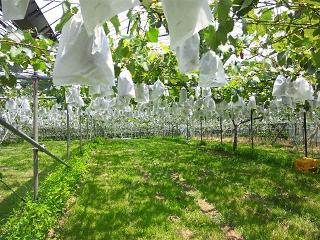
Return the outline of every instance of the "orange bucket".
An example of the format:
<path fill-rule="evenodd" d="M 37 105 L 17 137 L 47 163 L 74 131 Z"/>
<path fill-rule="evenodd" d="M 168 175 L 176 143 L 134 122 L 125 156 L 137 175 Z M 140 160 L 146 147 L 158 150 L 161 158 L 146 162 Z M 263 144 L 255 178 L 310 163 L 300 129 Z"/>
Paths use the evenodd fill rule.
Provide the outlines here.
<path fill-rule="evenodd" d="M 317 160 L 312 158 L 305 157 L 302 159 L 296 160 L 295 164 L 296 170 L 307 173 L 308 172 L 317 172 L 318 166 L 318 162 Z"/>

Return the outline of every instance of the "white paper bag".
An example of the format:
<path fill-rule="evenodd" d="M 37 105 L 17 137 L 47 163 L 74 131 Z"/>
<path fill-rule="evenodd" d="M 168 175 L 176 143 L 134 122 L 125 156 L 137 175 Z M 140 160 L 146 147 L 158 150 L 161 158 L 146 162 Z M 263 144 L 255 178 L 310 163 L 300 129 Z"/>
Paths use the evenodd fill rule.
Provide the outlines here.
<path fill-rule="evenodd" d="M 195 71 L 199 69 L 199 55 L 200 41 L 200 37 L 198 33 L 196 33 L 196 34 L 186 40 L 180 45 L 175 49 L 176 55 L 177 60 L 180 72 L 183 73 L 187 73 Z"/>
<path fill-rule="evenodd" d="M 135 98 L 135 91 L 134 84 L 133 82 L 131 73 L 127 70 L 125 70 L 121 72 L 118 79 L 118 94 L 120 97 L 124 97 Z"/>
<path fill-rule="evenodd" d="M 292 96 L 293 101 L 296 102 L 300 102 L 304 103 L 307 100 L 313 100 L 314 98 L 314 91 L 312 86 L 306 79 L 302 77 L 298 77 L 295 81 L 290 82 L 289 88 L 288 89 L 288 93 L 291 98 Z"/>
<path fill-rule="evenodd" d="M 90 86 L 89 89 L 89 95 L 95 97 L 111 97 L 114 93 L 112 87 L 112 86 L 100 84 L 101 85 Z"/>
<path fill-rule="evenodd" d="M 156 101 L 160 99 L 161 97 L 162 96 L 163 96 L 165 91 L 165 87 L 163 83 L 158 79 L 154 84 L 152 87 L 151 95 L 150 96 L 150 100 L 152 101 Z"/>
<path fill-rule="evenodd" d="M 288 89 L 290 82 L 291 81 L 282 75 L 278 75 L 275 81 L 273 88 L 272 96 L 277 97 L 288 96 Z"/>
<path fill-rule="evenodd" d="M 118 14 L 136 6 L 140 5 L 139 0 L 80 0 L 81 11 L 85 24 L 87 30 L 90 35 L 94 33 L 95 27 L 102 24 L 106 21 L 110 19 Z"/>
<path fill-rule="evenodd" d="M 170 43 L 172 50 L 179 46 L 185 41 L 201 30 L 208 26 L 213 24 L 213 16 L 207 0 L 164 0 L 162 1 L 164 13 L 167 20 L 169 29 L 170 37 Z"/>
<path fill-rule="evenodd" d="M 149 86 L 145 85 L 147 84 L 141 83 L 140 84 L 136 84 L 135 87 L 136 102 L 141 103 L 149 103 Z"/>
<path fill-rule="evenodd" d="M 29 5 L 30 0 L 3 0 L 1 1 L 2 5 L 3 20 L 7 21 L 10 20 L 19 20 L 24 19 Z"/>
<path fill-rule="evenodd" d="M 222 87 L 226 85 L 227 81 L 225 75 L 223 64 L 220 58 L 212 51 L 210 51 L 203 55 L 203 56 L 200 61 L 200 80 L 198 86 L 201 87 L 205 88 L 218 87 Z"/>
<path fill-rule="evenodd" d="M 66 95 L 66 103 L 70 105 L 70 106 L 79 107 L 83 107 L 85 105 L 83 100 L 80 94 L 80 90 L 81 90 L 79 85 L 75 85 L 70 88 Z"/>
<path fill-rule="evenodd" d="M 206 96 L 204 99 L 204 105 L 205 109 L 211 111 L 215 110 L 216 106 L 214 99 L 210 96 Z"/>
<path fill-rule="evenodd" d="M 250 96 L 249 99 L 248 103 L 248 107 L 250 110 L 257 109 L 256 101 L 255 96 Z"/>
<path fill-rule="evenodd" d="M 9 111 L 10 112 L 15 112 L 17 109 L 17 103 L 15 99 L 8 99 L 10 100 L 6 101 L 5 105 L 5 109 Z"/>
<path fill-rule="evenodd" d="M 179 103 L 182 104 L 186 103 L 187 99 L 188 101 L 188 96 L 186 88 L 183 87 L 180 91 L 179 94 Z"/>
<path fill-rule="evenodd" d="M 24 112 L 31 112 L 31 109 L 29 100 L 27 98 L 23 98 L 21 101 L 20 107 L 23 113 Z"/>
<path fill-rule="evenodd" d="M 93 36 L 88 35 L 83 23 L 81 15 L 77 14 L 71 18 L 67 24 L 63 28 L 53 74 L 53 82 L 56 86 L 71 85 L 79 85 L 96 86 L 101 84 L 109 86 L 114 86 L 114 69 L 111 52 L 109 46 L 109 44 L 102 27 L 96 27 Z"/>

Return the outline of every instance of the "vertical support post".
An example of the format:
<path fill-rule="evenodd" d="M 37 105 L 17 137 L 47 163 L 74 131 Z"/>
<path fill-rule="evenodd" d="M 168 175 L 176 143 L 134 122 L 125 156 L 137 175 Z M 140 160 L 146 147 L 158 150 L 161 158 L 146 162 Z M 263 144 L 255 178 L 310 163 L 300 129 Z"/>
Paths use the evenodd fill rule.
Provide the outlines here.
<path fill-rule="evenodd" d="M 221 116 L 220 117 L 220 142 L 222 145 L 223 141 L 223 120 Z"/>
<path fill-rule="evenodd" d="M 70 133 L 70 119 L 69 108 L 68 104 L 66 104 L 66 108 L 67 120 L 67 160 L 71 159 L 70 158 L 70 138 L 71 140 Z"/>
<path fill-rule="evenodd" d="M 174 138 L 174 123 L 172 123 L 172 127 L 171 130 L 172 134 L 172 138 Z"/>
<path fill-rule="evenodd" d="M 251 147 L 253 150 L 254 146 L 254 140 L 253 125 L 253 115 L 254 111 L 255 110 L 251 109 L 250 122 L 250 127 L 251 141 Z"/>
<path fill-rule="evenodd" d="M 96 122 L 95 118 L 94 120 L 93 118 L 93 138 L 96 138 L 97 136 Z"/>
<path fill-rule="evenodd" d="M 315 142 L 317 148 L 318 146 L 318 141 L 319 131 L 319 127 L 317 125 L 316 135 L 316 137 Z"/>
<path fill-rule="evenodd" d="M 81 106 L 79 109 L 79 129 L 80 145 L 80 152 L 82 155 L 83 151 L 83 141 L 82 136 L 83 138 L 82 133 L 82 121 L 81 123 L 82 119 L 81 112 Z"/>
<path fill-rule="evenodd" d="M 308 157 L 308 146 L 307 131 L 307 113 L 308 112 L 304 111 L 304 143 L 305 157 Z"/>
<path fill-rule="evenodd" d="M 176 135 L 179 137 L 180 136 L 179 125 L 177 122 L 176 127 Z"/>
<path fill-rule="evenodd" d="M 34 141 L 38 142 L 39 138 L 38 119 L 38 107 L 39 103 L 38 94 L 38 81 L 39 81 L 37 73 L 35 72 L 33 76 L 33 137 Z M 33 162 L 34 192 L 34 200 L 38 200 L 39 184 L 39 177 L 38 164 L 39 158 L 38 154 L 39 152 L 38 148 L 33 148 Z"/>
<path fill-rule="evenodd" d="M 89 115 L 87 115 L 86 120 L 86 136 L 88 142 L 89 139 Z"/>
<path fill-rule="evenodd" d="M 297 140 L 297 123 L 294 123 L 294 143 L 296 146 L 298 141 Z"/>
<path fill-rule="evenodd" d="M 201 137 L 200 135 L 201 140 L 201 144 L 203 144 L 203 126 L 202 119 L 200 119 L 200 133 Z"/>
<path fill-rule="evenodd" d="M 187 134 L 186 132 L 187 136 L 187 140 L 189 140 L 189 117 L 188 115 L 187 122 Z"/>

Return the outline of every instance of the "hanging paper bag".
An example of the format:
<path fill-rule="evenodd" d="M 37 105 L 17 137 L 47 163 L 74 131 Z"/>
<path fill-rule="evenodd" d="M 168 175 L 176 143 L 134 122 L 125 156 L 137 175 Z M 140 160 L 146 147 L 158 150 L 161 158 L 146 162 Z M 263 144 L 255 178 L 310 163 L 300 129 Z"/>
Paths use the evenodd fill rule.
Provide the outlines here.
<path fill-rule="evenodd" d="M 152 91 L 150 96 L 150 100 L 152 101 L 156 101 L 160 99 L 160 97 L 164 95 L 165 89 L 165 87 L 163 83 L 158 79 L 154 84 L 152 87 Z"/>
<path fill-rule="evenodd" d="M 81 11 L 85 24 L 87 30 L 89 35 L 93 34 L 96 26 L 101 25 L 105 22 L 118 14 L 136 6 L 140 5 L 139 0 L 80 0 Z"/>
<path fill-rule="evenodd" d="M 135 98 L 135 91 L 131 73 L 127 70 L 125 70 L 121 72 L 118 79 L 118 94 L 120 97 L 124 97 Z"/>
<path fill-rule="evenodd" d="M 59 47 L 55 63 L 53 75 L 53 82 L 56 86 L 71 85 L 81 85 L 94 86 L 102 84 L 110 86 L 114 86 L 114 69 L 111 52 L 109 46 L 109 44 L 102 27 L 96 27 L 93 36 L 88 35 L 83 23 L 81 15 L 77 14 L 72 17 L 64 27 L 62 31 Z"/>
<path fill-rule="evenodd" d="M 162 1 L 164 13 L 167 20 L 169 29 L 170 37 L 170 45 L 172 49 L 182 45 L 184 41 L 190 38 L 201 30 L 208 26 L 213 24 L 213 16 L 207 0 L 164 0 Z"/>
<path fill-rule="evenodd" d="M 180 72 L 182 73 L 186 73 L 195 71 L 199 69 L 199 57 L 200 41 L 200 37 L 198 33 L 196 33 L 196 34 L 186 40 L 179 46 L 175 49 L 176 55 L 177 60 Z"/>
<path fill-rule="evenodd" d="M 282 75 L 278 75 L 275 81 L 273 88 L 272 96 L 277 97 L 288 96 L 288 89 L 290 80 L 289 80 Z"/>
<path fill-rule="evenodd" d="M 72 88 L 67 92 L 66 97 L 66 103 L 70 105 L 70 106 L 79 107 L 83 107 L 85 105 L 83 100 L 80 94 L 80 86 L 78 85 L 74 85 L 76 86 L 72 86 Z"/>
<path fill-rule="evenodd" d="M 2 4 L 3 20 L 7 21 L 12 20 L 19 20 L 24 19 L 29 5 L 30 0 L 2 0 L 1 2 Z"/>
<path fill-rule="evenodd" d="M 145 85 L 147 84 L 142 83 L 140 84 L 136 84 L 135 87 L 136 102 L 141 103 L 148 103 L 149 101 L 149 86 Z"/>
<path fill-rule="evenodd" d="M 210 51 L 203 55 L 203 56 L 200 61 L 200 76 L 199 87 L 207 88 L 216 87 L 222 87 L 227 84 L 227 81 L 225 75 L 223 64 L 219 57 L 212 51 Z"/>

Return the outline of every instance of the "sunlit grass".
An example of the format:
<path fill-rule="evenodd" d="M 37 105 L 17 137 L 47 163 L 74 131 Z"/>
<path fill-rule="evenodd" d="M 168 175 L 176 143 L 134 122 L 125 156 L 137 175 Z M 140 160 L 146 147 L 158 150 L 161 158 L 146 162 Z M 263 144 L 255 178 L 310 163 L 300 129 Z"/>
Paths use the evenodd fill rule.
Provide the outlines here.
<path fill-rule="evenodd" d="M 91 173 L 89 178 L 79 194 L 76 204 L 72 209 L 61 233 L 63 239 L 183 239 L 186 232 L 190 234 L 189 239 L 222 239 L 226 236 L 220 228 L 225 224 L 235 229 L 247 239 L 320 239 L 320 186 L 319 175 L 307 175 L 295 172 L 292 162 L 299 156 L 282 149 L 265 150 L 258 147 L 253 153 L 248 147 L 241 147 L 237 153 L 233 153 L 229 145 L 208 144 L 200 147 L 195 141 L 188 145 L 179 139 L 169 140 L 149 139 L 147 140 L 101 140 L 97 149 L 93 150 L 90 165 Z M 196 203 L 196 198 L 203 198 L 216 207 L 221 215 L 213 219 L 202 213 Z M 188 192 L 170 177 L 175 171 L 195 190 Z"/>

